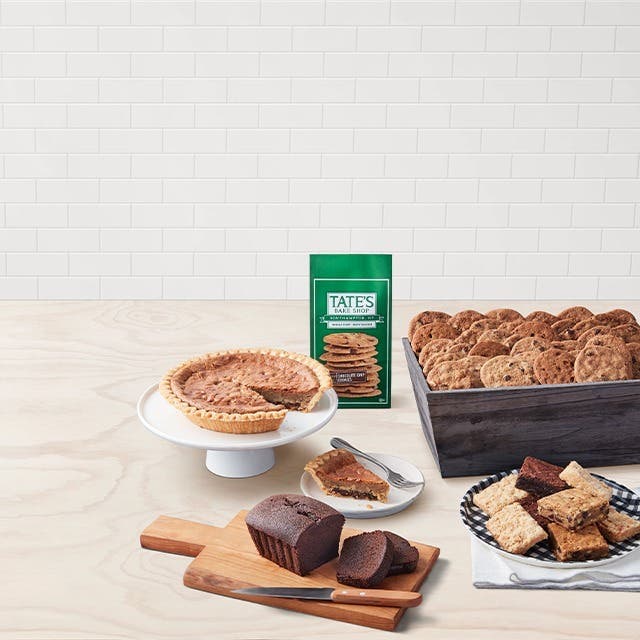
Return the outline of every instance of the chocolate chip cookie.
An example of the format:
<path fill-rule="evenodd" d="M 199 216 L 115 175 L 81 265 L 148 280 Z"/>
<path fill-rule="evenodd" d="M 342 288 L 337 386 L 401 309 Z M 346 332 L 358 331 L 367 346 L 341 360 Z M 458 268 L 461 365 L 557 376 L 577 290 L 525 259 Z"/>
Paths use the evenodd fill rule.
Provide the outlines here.
<path fill-rule="evenodd" d="M 486 361 L 483 365 L 480 371 L 480 376 L 484 386 L 489 387 L 518 386 L 523 386 L 537 384 L 537 380 L 533 371 L 533 367 L 530 363 L 515 356 L 505 356 L 497 356 Z"/>

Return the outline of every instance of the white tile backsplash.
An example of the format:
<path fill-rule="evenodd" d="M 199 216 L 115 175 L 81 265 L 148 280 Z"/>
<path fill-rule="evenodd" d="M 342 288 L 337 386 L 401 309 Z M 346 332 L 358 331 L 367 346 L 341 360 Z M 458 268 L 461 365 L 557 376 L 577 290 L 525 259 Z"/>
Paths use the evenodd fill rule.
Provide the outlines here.
<path fill-rule="evenodd" d="M 96 0 L 0 1 L 0 298 L 101 298 L 304 299 L 307 295 L 307 252 L 394 252 L 396 296 L 400 298 L 600 298 L 637 299 L 640 285 L 640 3 L 612 0 L 335 0 Z"/>

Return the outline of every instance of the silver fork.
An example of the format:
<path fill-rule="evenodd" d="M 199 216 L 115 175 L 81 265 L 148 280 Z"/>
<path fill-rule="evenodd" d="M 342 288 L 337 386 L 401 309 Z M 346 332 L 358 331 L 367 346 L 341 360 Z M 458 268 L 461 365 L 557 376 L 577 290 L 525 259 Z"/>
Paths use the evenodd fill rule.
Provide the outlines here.
<path fill-rule="evenodd" d="M 341 438 L 335 437 L 330 440 L 331 447 L 338 449 L 344 449 L 382 468 L 387 474 L 387 479 L 389 483 L 395 487 L 402 489 L 406 489 L 424 485 L 424 481 L 420 482 L 410 481 L 400 474 L 392 470 L 380 461 L 366 453 L 359 450 Z"/>

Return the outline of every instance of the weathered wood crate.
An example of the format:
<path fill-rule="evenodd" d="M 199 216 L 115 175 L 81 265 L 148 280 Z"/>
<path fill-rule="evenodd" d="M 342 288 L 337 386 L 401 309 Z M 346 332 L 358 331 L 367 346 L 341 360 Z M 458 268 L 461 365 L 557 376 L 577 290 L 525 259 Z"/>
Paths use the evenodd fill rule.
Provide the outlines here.
<path fill-rule="evenodd" d="M 522 387 L 435 391 L 428 387 L 421 368 L 408 340 L 403 337 L 403 344 L 424 435 L 443 477 L 492 474 L 499 471 L 518 467 L 528 454 L 562 466 L 574 458 L 584 466 L 602 466 L 640 463 L 640 380 L 576 384 L 545 385 Z"/>

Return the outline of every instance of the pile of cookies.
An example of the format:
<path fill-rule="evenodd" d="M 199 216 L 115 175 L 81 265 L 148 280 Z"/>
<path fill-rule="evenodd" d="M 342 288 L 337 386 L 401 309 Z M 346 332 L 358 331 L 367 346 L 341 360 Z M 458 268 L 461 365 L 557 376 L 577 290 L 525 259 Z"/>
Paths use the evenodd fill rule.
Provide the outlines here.
<path fill-rule="evenodd" d="M 375 397 L 382 393 L 378 387 L 380 382 L 379 373 L 382 367 L 378 364 L 376 347 L 379 340 L 374 336 L 363 333 L 332 333 L 323 337 L 324 351 L 318 359 L 323 362 L 330 373 L 337 396 L 345 398 L 358 398 Z"/>
<path fill-rule="evenodd" d="M 562 562 L 598 559 L 610 555 L 609 543 L 617 543 L 640 535 L 640 521 L 611 507 L 612 487 L 595 478 L 574 460 L 563 468 L 532 457 L 526 457 L 518 474 L 511 474 L 474 495 L 473 503 L 489 516 L 485 526 L 501 548 L 511 553 L 524 554 L 537 543 L 547 540 L 557 560 Z"/>
<path fill-rule="evenodd" d="M 474 310 L 461 311 L 452 316 L 440 311 L 423 311 L 412 318 L 408 330 L 408 336 L 430 388 L 436 390 L 608 381 L 640 378 L 640 328 L 633 314 L 623 308 L 597 314 L 582 306 L 573 306 L 555 315 L 544 311 L 534 311 L 525 317 L 516 310 L 505 308 L 491 310 L 484 314 Z"/>

